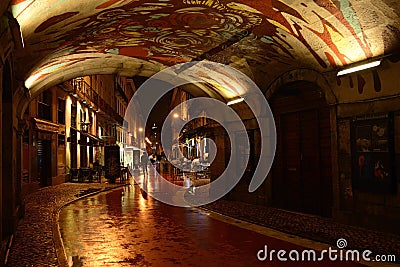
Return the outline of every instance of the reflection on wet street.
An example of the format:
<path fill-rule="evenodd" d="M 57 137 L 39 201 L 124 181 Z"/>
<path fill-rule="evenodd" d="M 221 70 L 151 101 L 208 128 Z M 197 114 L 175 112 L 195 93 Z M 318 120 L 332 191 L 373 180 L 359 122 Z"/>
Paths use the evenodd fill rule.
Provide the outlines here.
<path fill-rule="evenodd" d="M 262 248 L 262 238 L 254 236 L 257 234 L 209 218 L 206 214 L 196 209 L 174 207 L 166 205 L 156 201 L 150 197 L 144 199 L 141 195 L 139 187 L 131 185 L 121 189 L 101 194 L 76 202 L 64 208 L 60 214 L 60 227 L 67 256 L 71 266 L 135 266 L 204 266 L 207 262 L 207 266 L 222 266 L 227 262 L 231 262 L 230 266 L 241 266 L 257 261 L 256 254 L 257 248 Z M 256 242 L 259 246 L 254 246 Z"/>
<path fill-rule="evenodd" d="M 144 198 L 139 187 L 135 185 L 128 186 L 85 198 L 69 205 L 60 212 L 59 223 L 65 250 L 70 266 L 253 266 L 267 266 L 272 262 L 260 262 L 257 258 L 257 252 L 267 244 L 272 249 L 300 249 L 300 247 L 287 242 L 253 232 L 212 218 L 207 212 L 197 209 L 170 206 L 157 201 L 150 197 Z M 310 266 L 318 263 L 307 263 L 309 264 L 273 262 L 274 266 Z M 323 266 L 338 266 L 331 263 Z"/>

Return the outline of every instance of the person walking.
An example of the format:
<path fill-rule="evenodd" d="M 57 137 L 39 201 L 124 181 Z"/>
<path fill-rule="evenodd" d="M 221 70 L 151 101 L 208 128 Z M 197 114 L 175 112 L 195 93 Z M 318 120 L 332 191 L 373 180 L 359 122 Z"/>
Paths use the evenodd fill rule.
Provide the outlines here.
<path fill-rule="evenodd" d="M 149 160 L 148 156 L 147 156 L 146 152 L 143 152 L 140 160 L 142 166 L 143 172 L 144 174 L 148 174 L 147 167 Z"/>

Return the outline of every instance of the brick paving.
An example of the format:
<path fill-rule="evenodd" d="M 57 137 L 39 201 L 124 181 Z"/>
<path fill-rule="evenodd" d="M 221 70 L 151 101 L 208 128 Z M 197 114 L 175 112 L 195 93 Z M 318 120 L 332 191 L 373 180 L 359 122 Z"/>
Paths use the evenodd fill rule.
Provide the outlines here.
<path fill-rule="evenodd" d="M 400 236 L 337 223 L 330 219 L 317 216 L 295 213 L 268 207 L 257 206 L 235 201 L 220 200 L 203 207 L 226 215 L 291 234 L 322 242 L 336 246 L 337 239 L 344 238 L 348 241 L 348 248 L 364 250 L 369 249 L 375 253 L 382 254 L 395 254 L 398 260 L 400 256 Z M 67 183 L 56 186 L 46 187 L 28 195 L 24 199 L 26 207 L 25 215 L 18 225 L 8 260 L 8 267 L 14 266 L 18 267 L 25 266 L 58 266 L 56 244 L 53 231 L 55 224 L 54 218 L 60 208 L 67 203 L 89 194 L 113 188 L 121 185 L 101 184 L 84 184 Z"/>

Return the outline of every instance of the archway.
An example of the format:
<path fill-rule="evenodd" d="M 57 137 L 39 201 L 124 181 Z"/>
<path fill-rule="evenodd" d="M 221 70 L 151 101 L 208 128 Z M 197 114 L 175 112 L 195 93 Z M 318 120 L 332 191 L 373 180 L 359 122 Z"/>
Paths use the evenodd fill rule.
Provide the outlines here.
<path fill-rule="evenodd" d="M 329 216 L 331 211 L 332 201 L 332 174 L 330 109 L 325 99 L 324 94 L 317 84 L 307 81 L 295 81 L 281 86 L 271 97 L 270 102 L 275 118 L 277 133 L 277 147 L 274 165 L 272 171 L 272 197 L 274 205 L 281 208 L 308 213 Z"/>

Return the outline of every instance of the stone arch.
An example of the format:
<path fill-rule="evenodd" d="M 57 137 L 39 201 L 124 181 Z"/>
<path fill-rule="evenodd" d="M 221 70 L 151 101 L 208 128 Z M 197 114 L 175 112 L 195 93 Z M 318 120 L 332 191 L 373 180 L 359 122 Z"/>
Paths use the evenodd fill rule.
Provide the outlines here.
<path fill-rule="evenodd" d="M 273 205 L 281 208 L 331 217 L 334 191 L 333 184 L 334 177 L 333 162 L 335 147 L 335 137 L 332 133 L 335 128 L 335 105 L 337 101 L 329 83 L 321 73 L 307 69 L 300 69 L 285 73 L 271 84 L 265 94 L 270 104 L 274 114 L 277 133 L 277 147 L 274 165 L 272 169 L 272 189 L 271 196 Z"/>
<path fill-rule="evenodd" d="M 23 120 L 24 113 L 29 104 L 30 100 L 31 102 L 31 98 L 29 92 L 29 91 L 20 86 L 21 87 L 18 87 L 14 95 L 13 103 L 14 103 L 15 110 L 16 114 L 15 114 L 18 120 L 18 122 L 22 120 Z"/>
<path fill-rule="evenodd" d="M 337 103 L 337 98 L 325 76 L 319 72 L 311 69 L 298 69 L 290 71 L 285 73 L 273 81 L 269 86 L 265 93 L 266 98 L 269 99 L 272 97 L 277 90 L 286 84 L 298 81 L 306 81 L 314 83 L 322 90 L 325 96 L 325 99 L 328 105 L 333 105 Z"/>

